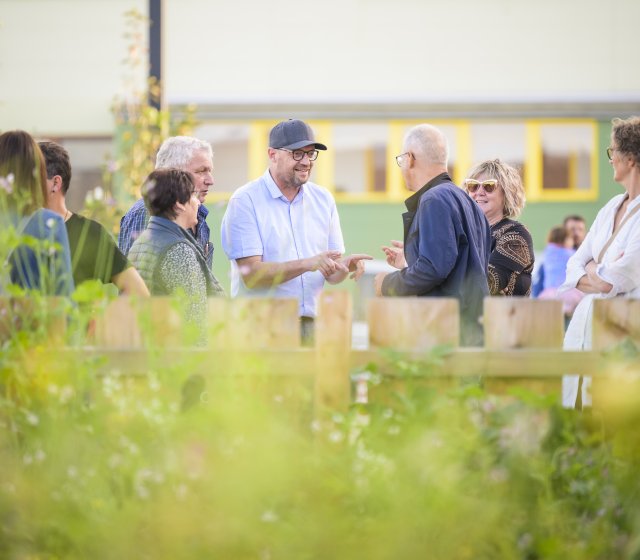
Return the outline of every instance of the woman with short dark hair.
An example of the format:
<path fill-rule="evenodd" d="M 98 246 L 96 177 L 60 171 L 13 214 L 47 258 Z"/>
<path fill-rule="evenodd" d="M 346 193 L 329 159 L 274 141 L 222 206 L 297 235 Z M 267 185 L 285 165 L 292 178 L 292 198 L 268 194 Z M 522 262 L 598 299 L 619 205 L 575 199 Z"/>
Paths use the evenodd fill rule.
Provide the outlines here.
<path fill-rule="evenodd" d="M 190 299 L 190 315 L 198 322 L 205 317 L 207 296 L 222 295 L 223 290 L 207 265 L 204 253 L 190 232 L 197 222 L 199 203 L 191 174 L 177 169 L 157 169 L 150 174 L 143 187 L 143 198 L 151 216 L 147 227 L 132 245 L 128 257 L 131 263 L 137 268 L 150 291 L 152 295 L 171 295 L 183 291 Z"/>

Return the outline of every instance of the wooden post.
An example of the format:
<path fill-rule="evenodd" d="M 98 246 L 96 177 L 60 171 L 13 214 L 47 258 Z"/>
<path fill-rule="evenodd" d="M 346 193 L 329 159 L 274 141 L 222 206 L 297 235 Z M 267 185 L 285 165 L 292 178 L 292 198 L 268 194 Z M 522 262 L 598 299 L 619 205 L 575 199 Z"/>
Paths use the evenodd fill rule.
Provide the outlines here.
<path fill-rule="evenodd" d="M 562 348 L 564 333 L 564 318 L 561 300 L 542 300 L 523 297 L 489 297 L 484 299 L 484 314 L 483 318 L 485 338 L 485 348 L 492 350 L 503 350 L 533 348 Z"/>
<path fill-rule="evenodd" d="M 315 326 L 316 371 L 314 396 L 316 416 L 322 416 L 327 412 L 347 410 L 350 402 L 350 386 L 349 369 L 351 345 L 352 313 L 353 314 L 351 295 L 345 291 L 328 291 L 321 294 Z"/>
<path fill-rule="evenodd" d="M 448 344 L 454 346 L 459 346 L 460 334 L 459 303 L 456 298 L 419 298 L 373 298 L 369 300 L 368 311 L 369 338 L 371 347 L 386 347 L 406 351 L 426 351 L 438 345 Z"/>
<path fill-rule="evenodd" d="M 37 332 L 43 336 L 41 343 L 59 345 L 64 343 L 64 339 L 67 332 L 67 317 L 71 303 L 63 297 L 11 297 L 1 296 L 0 301 L 0 343 L 15 337 L 19 331 Z"/>
<path fill-rule="evenodd" d="M 193 341 L 184 340 L 183 317 L 179 303 L 167 297 L 135 298 L 120 296 L 108 304 L 101 315 L 96 319 L 95 336 L 95 345 L 106 348 L 139 349 L 150 345 L 156 348 L 169 347 L 176 347 L 184 345 L 193 345 Z"/>
<path fill-rule="evenodd" d="M 294 298 L 236 298 L 230 302 L 228 315 L 229 345 L 236 349 L 279 349 L 298 348 L 300 344 L 300 330 L 298 312 L 298 300 Z"/>
<path fill-rule="evenodd" d="M 489 297 L 484 299 L 484 316 L 485 350 L 554 349 L 562 349 L 564 334 L 564 316 L 561 300 L 542 300 L 523 297 Z M 560 375 L 558 378 L 541 377 L 537 379 L 517 377 L 519 367 L 518 362 L 514 360 L 513 367 L 514 378 L 510 379 L 499 379 L 488 376 L 482 377 L 485 388 L 491 392 L 500 393 L 511 387 L 525 387 L 532 391 L 545 393 L 552 392 L 559 392 L 561 387 Z"/>
<path fill-rule="evenodd" d="M 617 298 L 595 299 L 593 313 L 593 350 L 600 350 L 610 349 L 616 345 L 628 339 L 637 345 L 640 344 L 640 299 Z"/>

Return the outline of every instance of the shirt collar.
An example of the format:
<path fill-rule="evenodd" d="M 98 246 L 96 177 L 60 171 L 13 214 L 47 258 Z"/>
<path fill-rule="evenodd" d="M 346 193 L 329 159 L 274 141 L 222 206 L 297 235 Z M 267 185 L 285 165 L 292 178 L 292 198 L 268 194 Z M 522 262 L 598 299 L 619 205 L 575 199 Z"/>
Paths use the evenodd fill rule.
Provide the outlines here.
<path fill-rule="evenodd" d="M 405 200 L 405 205 L 410 212 L 414 212 L 417 211 L 420 199 L 425 192 L 431 188 L 443 183 L 452 181 L 448 173 L 444 172 L 431 179 L 430 181 L 419 190 Z"/>
<path fill-rule="evenodd" d="M 268 169 L 267 169 L 263 175 L 263 179 L 272 198 L 282 198 L 288 202 L 288 200 L 282 192 L 275 182 Z M 302 197 L 304 192 L 304 185 L 302 185 L 299 191 L 294 200 L 296 200 Z"/>
<path fill-rule="evenodd" d="M 199 206 L 197 215 L 198 217 L 198 221 L 205 220 L 208 215 L 209 212 L 205 205 L 201 203 Z"/>

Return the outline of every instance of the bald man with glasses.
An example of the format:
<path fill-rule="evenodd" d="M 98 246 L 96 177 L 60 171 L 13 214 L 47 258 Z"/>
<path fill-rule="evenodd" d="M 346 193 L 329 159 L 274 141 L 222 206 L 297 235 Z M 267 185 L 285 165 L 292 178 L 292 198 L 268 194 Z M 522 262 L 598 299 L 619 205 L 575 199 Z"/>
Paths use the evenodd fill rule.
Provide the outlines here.
<path fill-rule="evenodd" d="M 291 119 L 275 125 L 269 134 L 268 168 L 262 176 L 238 189 L 230 199 L 222 222 L 221 237 L 223 249 L 232 262 L 231 295 L 271 295 L 277 297 L 294 297 L 298 299 L 303 343 L 310 344 L 313 340 L 313 324 L 317 311 L 318 297 L 326 281 L 332 284 L 342 282 L 351 272 L 351 278 L 358 280 L 364 270 L 363 260 L 373 258 L 362 253 L 342 257 L 345 250 L 336 203 L 328 190 L 310 181 L 311 171 L 320 151 L 328 149 L 325 145 L 315 141 L 312 129 L 304 121 Z"/>

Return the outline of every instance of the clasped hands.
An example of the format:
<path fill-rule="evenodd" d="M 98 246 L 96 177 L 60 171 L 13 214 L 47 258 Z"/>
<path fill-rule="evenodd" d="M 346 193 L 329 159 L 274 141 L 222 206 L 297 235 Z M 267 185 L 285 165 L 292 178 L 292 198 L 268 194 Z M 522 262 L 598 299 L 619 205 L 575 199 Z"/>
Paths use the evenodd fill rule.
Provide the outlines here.
<path fill-rule="evenodd" d="M 350 274 L 350 278 L 357 281 L 361 277 L 364 272 L 364 260 L 372 260 L 372 256 L 365 254 L 354 254 L 342 257 L 342 254 L 338 251 L 326 251 L 309 258 L 309 270 L 314 271 L 319 270 L 328 281 L 339 282 L 343 280 L 346 276 Z"/>

